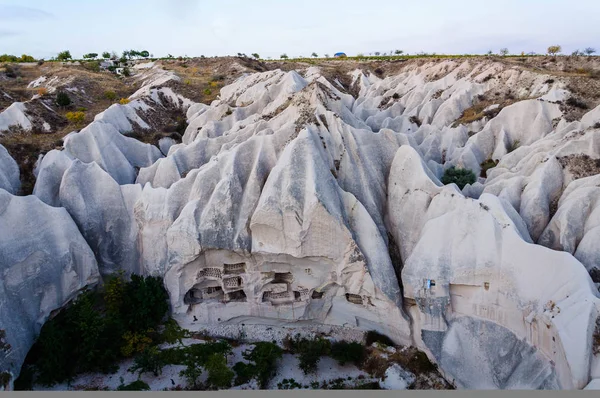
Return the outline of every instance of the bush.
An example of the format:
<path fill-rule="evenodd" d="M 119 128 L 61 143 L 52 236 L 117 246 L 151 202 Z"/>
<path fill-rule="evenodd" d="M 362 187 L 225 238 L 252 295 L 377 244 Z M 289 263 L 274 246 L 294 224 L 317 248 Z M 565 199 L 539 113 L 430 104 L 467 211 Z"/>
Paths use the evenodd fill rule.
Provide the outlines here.
<path fill-rule="evenodd" d="M 70 123 L 77 125 L 82 124 L 85 120 L 85 113 L 81 111 L 77 111 L 75 112 L 67 112 L 65 116 Z"/>
<path fill-rule="evenodd" d="M 208 96 L 212 94 L 212 91 L 208 88 L 207 87 L 204 91 L 204 94 Z"/>
<path fill-rule="evenodd" d="M 572 96 L 567 99 L 566 104 L 573 107 L 581 109 L 585 109 L 584 110 L 589 108 L 589 105 L 585 102 L 581 100 L 578 98 Z"/>
<path fill-rule="evenodd" d="M 123 336 L 124 344 L 121 348 L 121 354 L 125 357 L 130 357 L 135 354 L 144 352 L 153 342 L 152 338 L 147 335 L 151 332 L 151 330 L 147 333 L 143 333 L 127 331 Z"/>
<path fill-rule="evenodd" d="M 56 100 L 56 104 L 60 107 L 66 107 L 70 105 L 71 104 L 71 100 L 67 93 L 61 91 L 57 93 Z"/>
<path fill-rule="evenodd" d="M 117 96 L 116 92 L 112 91 L 109 90 L 104 93 L 104 96 L 107 100 L 114 101 L 116 100 Z"/>
<path fill-rule="evenodd" d="M 130 69 L 126 67 L 125 69 L 124 67 L 122 74 L 123 72 L 123 76 L 128 77 L 132 76 L 131 75 Z"/>
<path fill-rule="evenodd" d="M 43 97 L 43 96 L 47 95 L 48 91 L 47 89 L 42 87 L 37 90 L 37 94 L 41 97 Z"/>
<path fill-rule="evenodd" d="M 89 62 L 84 65 L 86 69 L 90 70 L 90 71 L 98 73 L 101 69 L 100 67 L 100 63 L 97 61 L 92 61 L 94 62 Z"/>
<path fill-rule="evenodd" d="M 169 318 L 167 322 L 165 322 L 165 328 L 162 334 L 162 341 L 169 344 L 174 344 L 178 342 L 183 346 L 183 339 L 191 337 L 191 335 L 188 331 L 181 328 L 177 322 L 173 319 Z"/>
<path fill-rule="evenodd" d="M 144 350 L 141 354 L 136 357 L 134 361 L 134 365 L 129 369 L 132 372 L 139 372 L 139 377 L 144 373 L 152 373 L 156 378 L 162 373 L 162 369 L 165 365 L 163 358 L 160 354 L 159 350 L 155 347 L 149 347 Z"/>
<path fill-rule="evenodd" d="M 51 385 L 73 379 L 76 374 L 84 372 L 111 372 L 116 370 L 115 363 L 123 357 L 122 349 L 130 343 L 133 353 L 145 344 L 140 360 L 136 359 L 141 368 L 154 372 L 157 368 L 154 363 L 165 363 L 165 356 L 149 350 L 150 342 L 145 338 L 152 337 L 150 331 L 156 328 L 167 310 L 166 295 L 159 279 L 150 277 L 146 278 L 133 275 L 131 282 L 127 283 L 119 276 L 114 277 L 107 282 L 103 293 L 91 292 L 84 293 L 71 305 L 64 309 L 44 325 L 37 340 L 27 357 L 24 368 L 31 369 L 37 378 L 36 382 L 45 385 Z M 19 380 L 20 385 L 28 384 L 24 371 L 23 380 Z M 126 336 L 131 336 L 131 341 L 127 340 Z"/>
<path fill-rule="evenodd" d="M 311 340 L 305 338 L 301 338 L 298 334 L 295 339 L 287 340 L 292 352 L 298 354 L 299 364 L 300 369 L 306 374 L 308 374 L 316 372 L 321 356 L 329 355 L 331 349 L 331 345 L 330 341 L 321 337 L 317 337 Z"/>
<path fill-rule="evenodd" d="M 215 388 L 230 388 L 231 386 L 234 375 L 234 372 L 228 368 L 226 359 L 223 355 L 215 353 L 210 356 L 207 361 L 205 368 L 208 372 L 208 377 L 207 381 L 209 385 Z"/>
<path fill-rule="evenodd" d="M 168 310 L 168 296 L 163 286 L 161 279 L 156 277 L 143 277 L 136 275 L 131 275 L 131 281 L 125 287 L 122 305 L 120 311 L 123 320 L 130 331 L 146 331 L 153 328 L 158 325 Z"/>
<path fill-rule="evenodd" d="M 131 103 L 129 102 L 131 101 L 127 98 L 122 98 L 119 100 L 119 104 L 124 105 Z"/>
<path fill-rule="evenodd" d="M 248 365 L 252 372 L 243 366 L 236 364 L 238 376 L 236 383 L 243 384 L 248 381 L 241 381 L 249 377 L 251 379 L 256 377 L 261 388 L 265 389 L 270 379 L 275 375 L 277 360 L 281 358 L 283 353 L 283 350 L 275 344 L 267 342 L 260 342 L 255 344 L 255 347 L 250 351 L 246 351 L 243 355 L 244 359 L 254 362 L 254 366 Z M 240 363 L 242 365 L 246 364 Z"/>
<path fill-rule="evenodd" d="M 117 387 L 117 391 L 149 391 L 150 389 L 149 385 L 141 380 L 137 380 L 127 385 L 122 384 Z"/>
<path fill-rule="evenodd" d="M 459 169 L 454 167 L 454 166 L 447 169 L 442 177 L 441 182 L 446 185 L 449 184 L 454 183 L 462 190 L 466 185 L 475 183 L 477 179 L 475 175 L 471 170 L 465 169 Z"/>
<path fill-rule="evenodd" d="M 69 122 L 73 124 L 78 125 L 82 124 L 85 120 L 85 113 L 81 111 L 78 111 L 74 112 L 67 112 L 65 116 Z"/>
<path fill-rule="evenodd" d="M 343 366 L 347 363 L 352 363 L 358 366 L 362 363 L 365 357 L 366 352 L 365 348 L 362 344 L 355 342 L 350 343 L 342 341 L 343 342 L 337 342 L 332 344 L 331 349 L 331 354 L 330 354 L 333 359 L 337 360 L 339 364 Z"/>

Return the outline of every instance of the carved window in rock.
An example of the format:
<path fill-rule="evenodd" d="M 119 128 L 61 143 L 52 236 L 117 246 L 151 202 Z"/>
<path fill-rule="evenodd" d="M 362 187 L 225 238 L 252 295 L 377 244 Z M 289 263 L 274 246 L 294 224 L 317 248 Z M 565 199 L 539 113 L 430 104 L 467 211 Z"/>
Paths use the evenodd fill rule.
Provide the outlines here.
<path fill-rule="evenodd" d="M 363 304 L 363 300 L 361 296 L 359 295 L 354 294 L 346 293 L 346 297 L 347 301 L 354 304 L 361 305 Z"/>
<path fill-rule="evenodd" d="M 243 282 L 241 277 L 234 277 L 232 278 L 228 278 L 223 280 L 223 284 L 225 288 L 230 289 L 241 287 Z"/>
<path fill-rule="evenodd" d="M 224 267 L 224 274 L 226 275 L 237 274 L 241 274 L 246 272 L 246 264 L 244 263 L 239 263 L 235 264 L 225 264 Z"/>
<path fill-rule="evenodd" d="M 294 297 L 295 301 L 299 302 L 306 301 L 309 297 L 309 293 L 310 293 L 309 289 L 299 287 L 298 291 L 294 291 Z"/>
<path fill-rule="evenodd" d="M 323 292 L 319 292 L 315 290 L 315 291 L 312 292 L 311 298 L 314 299 L 322 299 L 324 295 L 324 293 Z"/>
<path fill-rule="evenodd" d="M 227 294 L 227 301 L 234 302 L 245 302 L 247 301 L 247 297 L 244 291 L 243 290 L 239 290 L 239 291 L 232 292 Z"/>
<path fill-rule="evenodd" d="M 312 269 L 310 268 L 305 268 L 305 270 L 304 270 L 307 275 L 312 275 Z"/>
<path fill-rule="evenodd" d="M 220 269 L 216 268 L 205 268 L 200 271 L 200 276 L 203 277 L 209 277 L 211 278 L 222 279 L 222 273 Z"/>
<path fill-rule="evenodd" d="M 292 274 L 293 273 L 288 272 L 286 273 L 275 273 L 274 275 L 274 279 L 272 283 L 283 283 L 290 284 L 293 282 L 294 278 Z"/>
<path fill-rule="evenodd" d="M 270 300 L 271 293 L 270 291 L 266 291 L 263 293 L 262 302 L 269 302 Z"/>

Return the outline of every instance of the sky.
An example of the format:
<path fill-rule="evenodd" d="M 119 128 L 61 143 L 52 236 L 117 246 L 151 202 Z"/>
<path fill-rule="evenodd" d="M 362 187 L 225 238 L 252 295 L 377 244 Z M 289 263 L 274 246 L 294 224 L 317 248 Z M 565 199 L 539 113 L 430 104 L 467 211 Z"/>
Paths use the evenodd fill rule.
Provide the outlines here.
<path fill-rule="evenodd" d="M 588 46 L 600 50 L 600 0 L 501 0 L 493 2 L 485 0 L 377 0 L 373 1 L 355 0 L 111 0 L 0 0 L 0 54 L 27 55 L 48 59 L 63 50 L 70 50 L 76 59 L 89 52 L 146 50 L 155 56 L 216 56 L 259 53 L 263 58 L 277 58 L 284 53 L 291 57 L 330 54 L 343 51 L 350 55 L 388 52 L 398 49 L 411 54 L 420 52 L 454 54 L 497 52 L 504 47 L 514 54 L 534 52 L 544 53 L 549 45 L 561 45 L 565 54 Z"/>

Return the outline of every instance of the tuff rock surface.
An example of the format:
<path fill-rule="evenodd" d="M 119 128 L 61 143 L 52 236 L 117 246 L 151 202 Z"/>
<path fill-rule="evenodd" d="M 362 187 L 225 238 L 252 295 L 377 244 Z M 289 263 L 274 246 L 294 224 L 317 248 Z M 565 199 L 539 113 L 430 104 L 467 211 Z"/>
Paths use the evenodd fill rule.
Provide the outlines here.
<path fill-rule="evenodd" d="M 592 341 L 600 304 L 597 279 L 600 221 L 597 161 L 600 157 L 599 106 L 577 121 L 567 121 L 561 105 L 570 93 L 560 80 L 549 84 L 549 76 L 491 62 L 445 60 L 423 64 L 409 64 L 385 78 L 360 70 L 349 73 L 350 86 L 327 78 L 318 67 L 286 72 L 279 70 L 247 74 L 222 89 L 219 98 L 209 105 L 194 103 L 168 86 L 177 76 L 153 64 L 139 69 L 142 86 L 127 105 L 116 104 L 97 116 L 91 125 L 66 137 L 63 151 L 51 151 L 39 161 L 34 196 L 41 215 L 21 214 L 32 225 L 54 214 L 63 216 L 78 245 L 78 278 L 51 303 L 58 303 L 95 279 L 93 252 L 102 276 L 120 271 L 164 277 L 174 315 L 181 321 L 196 317 L 201 324 L 266 324 L 318 323 L 381 331 L 397 342 L 422 348 L 450 381 L 463 388 L 585 388 L 594 373 Z M 167 108 L 185 112 L 189 123 L 181 144 L 164 139 L 157 148 L 126 136 L 133 130 L 151 130 L 151 115 Z M 479 180 L 463 189 L 439 183 L 444 170 L 452 166 L 473 169 Z M 461 122 L 461 116 L 483 98 L 509 97 L 487 107 L 480 120 Z M 65 264 L 57 261 L 51 273 L 38 273 L 46 278 L 57 278 Z M 4 235 L 1 248 L 20 253 Z M 496 166 L 482 173 L 483 162 L 498 161 Z M 37 234 L 34 242 L 56 239 Z M 25 318 L 28 328 L 40 318 Z M 61 259 L 71 258 L 57 248 Z"/>

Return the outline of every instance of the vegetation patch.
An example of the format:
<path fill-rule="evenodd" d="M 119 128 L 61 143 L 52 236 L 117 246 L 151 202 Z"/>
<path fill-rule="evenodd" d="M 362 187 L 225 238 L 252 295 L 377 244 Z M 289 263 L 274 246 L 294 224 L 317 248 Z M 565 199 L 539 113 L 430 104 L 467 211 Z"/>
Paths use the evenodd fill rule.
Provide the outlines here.
<path fill-rule="evenodd" d="M 261 389 L 266 389 L 268 382 L 275 374 L 277 367 L 277 361 L 282 357 L 283 351 L 280 347 L 275 344 L 266 342 L 258 342 L 252 350 L 246 351 L 243 355 L 244 359 L 254 364 L 246 364 L 241 362 L 235 363 L 234 370 L 237 372 L 236 385 L 244 384 L 255 378 L 256 378 Z"/>
<path fill-rule="evenodd" d="M 475 183 L 477 179 L 475 173 L 468 169 L 464 169 L 456 168 L 452 166 L 445 171 L 442 177 L 441 182 L 446 185 L 454 183 L 462 190 L 466 185 Z"/>
<path fill-rule="evenodd" d="M 141 380 L 137 380 L 129 384 L 125 385 L 122 384 L 117 387 L 117 391 L 149 391 L 150 389 L 149 385 Z"/>
<path fill-rule="evenodd" d="M 145 334 L 154 342 L 160 342 L 160 335 L 155 331 L 168 309 L 167 294 L 159 278 L 132 275 L 129 282 L 122 281 L 122 276 L 113 277 L 106 285 L 104 292 L 90 291 L 85 292 L 73 303 L 44 325 L 36 342 L 27 356 L 24 367 L 31 367 L 35 374 L 33 381 L 48 386 L 71 380 L 78 374 L 86 372 L 94 372 L 111 373 L 116 371 L 116 363 L 124 357 L 122 348 L 130 344 L 125 337 L 129 334 Z"/>
<path fill-rule="evenodd" d="M 480 177 L 485 178 L 487 178 L 487 172 L 488 170 L 497 166 L 498 162 L 497 160 L 489 159 L 488 159 L 482 163 L 481 164 L 481 172 Z"/>
<path fill-rule="evenodd" d="M 570 155 L 558 158 L 559 161 L 563 168 L 567 168 L 570 173 L 572 174 L 574 179 L 579 179 L 600 174 L 600 159 L 594 159 L 585 154 L 578 155 L 572 154 L 574 155 Z"/>
<path fill-rule="evenodd" d="M 300 369 L 306 374 L 315 373 L 321 357 L 329 355 L 331 351 L 331 342 L 323 337 L 317 337 L 310 339 L 300 337 L 300 333 L 293 338 L 287 337 L 284 343 L 287 349 L 291 352 L 298 355 Z"/>

